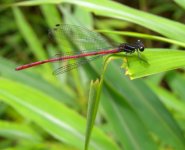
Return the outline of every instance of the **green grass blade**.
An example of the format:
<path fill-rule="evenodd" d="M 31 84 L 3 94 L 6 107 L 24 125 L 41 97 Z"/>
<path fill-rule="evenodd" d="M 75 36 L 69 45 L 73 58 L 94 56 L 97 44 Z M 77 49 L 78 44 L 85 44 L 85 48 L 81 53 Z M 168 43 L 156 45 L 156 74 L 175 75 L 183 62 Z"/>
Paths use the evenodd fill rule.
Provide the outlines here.
<path fill-rule="evenodd" d="M 104 34 L 109 33 L 107 34 L 111 33 L 110 34 L 122 35 L 132 37 L 136 37 L 144 39 L 149 39 L 159 41 L 168 43 L 177 45 L 183 47 L 185 47 L 185 43 L 183 42 L 179 42 L 181 41 L 173 40 L 168 38 L 160 37 L 162 36 L 157 36 L 146 34 L 133 32 L 119 31 L 102 30 L 101 30 L 96 30 L 101 33 L 106 33 Z"/>
<path fill-rule="evenodd" d="M 99 99 L 97 99 L 97 95 L 99 88 L 99 82 L 97 79 L 94 83 L 92 82 L 91 81 L 89 96 L 88 104 L 87 119 L 86 135 L 85 138 L 85 148 L 83 149 L 88 150 L 89 143 L 91 134 L 94 124 L 96 117 L 97 111 L 98 109 Z"/>
<path fill-rule="evenodd" d="M 94 123 L 95 121 L 98 108 L 101 94 L 102 92 L 103 82 L 107 66 L 109 62 L 109 59 L 107 59 L 104 64 L 103 70 L 100 81 L 98 80 L 97 80 L 93 83 L 91 83 L 91 87 L 90 91 L 89 100 L 88 110 L 87 119 L 87 128 L 86 133 L 85 150 L 89 149 L 88 148 L 88 145 L 90 137 L 91 131 L 93 128 Z"/>

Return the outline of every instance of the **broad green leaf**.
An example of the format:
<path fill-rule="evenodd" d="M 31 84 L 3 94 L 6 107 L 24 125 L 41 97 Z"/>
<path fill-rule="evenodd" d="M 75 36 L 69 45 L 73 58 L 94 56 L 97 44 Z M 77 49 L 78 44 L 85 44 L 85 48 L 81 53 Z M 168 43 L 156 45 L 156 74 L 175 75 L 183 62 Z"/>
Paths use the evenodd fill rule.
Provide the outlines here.
<path fill-rule="evenodd" d="M 1 78 L 0 81 L 1 82 L 0 87 L 0 99 L 13 107 L 17 111 L 26 118 L 33 121 L 50 134 L 57 139 L 65 143 L 73 146 L 77 148 L 82 149 L 84 144 L 85 126 L 85 120 L 79 115 L 75 112 L 71 110 L 61 103 L 57 102 L 56 100 L 41 92 L 37 90 L 31 88 L 25 85 L 9 80 Z M 118 148 L 113 141 L 109 139 L 106 135 L 96 128 L 94 128 L 92 135 L 92 141 L 90 144 L 90 149 L 103 150 L 103 149 L 107 150 L 118 149 Z"/>
<path fill-rule="evenodd" d="M 181 68 L 185 66 L 185 61 L 184 57 L 185 57 L 185 51 L 166 49 L 146 49 L 145 52 L 141 53 L 142 57 L 143 57 L 141 61 L 135 53 L 135 55 L 127 56 L 125 60 L 124 66 L 126 69 L 126 74 L 129 75 L 131 79 L 134 79 L 162 72 L 174 69 Z"/>

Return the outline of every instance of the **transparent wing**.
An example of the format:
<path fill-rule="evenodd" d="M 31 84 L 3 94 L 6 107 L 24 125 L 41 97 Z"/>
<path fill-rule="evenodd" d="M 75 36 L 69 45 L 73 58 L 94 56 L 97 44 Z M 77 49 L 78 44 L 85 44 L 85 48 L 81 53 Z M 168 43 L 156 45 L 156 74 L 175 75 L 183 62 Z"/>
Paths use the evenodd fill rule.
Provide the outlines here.
<path fill-rule="evenodd" d="M 58 75 L 69 71 L 73 69 L 77 68 L 83 65 L 88 63 L 93 60 L 100 58 L 102 55 L 95 55 L 97 56 L 92 56 L 89 58 L 78 58 L 80 59 L 76 61 L 68 64 L 66 65 L 64 64 L 53 72 L 54 75 Z"/>
<path fill-rule="evenodd" d="M 57 24 L 53 29 L 49 31 L 49 37 L 55 41 L 62 41 L 63 45 L 62 46 L 66 47 L 68 46 L 64 44 L 67 43 L 63 41 L 67 41 L 66 40 L 77 45 L 80 50 L 89 50 L 87 51 L 96 50 L 111 48 L 115 47 L 113 46 L 109 44 L 106 39 L 102 37 L 99 33 L 91 31 L 83 27 L 73 25 L 63 24 Z"/>

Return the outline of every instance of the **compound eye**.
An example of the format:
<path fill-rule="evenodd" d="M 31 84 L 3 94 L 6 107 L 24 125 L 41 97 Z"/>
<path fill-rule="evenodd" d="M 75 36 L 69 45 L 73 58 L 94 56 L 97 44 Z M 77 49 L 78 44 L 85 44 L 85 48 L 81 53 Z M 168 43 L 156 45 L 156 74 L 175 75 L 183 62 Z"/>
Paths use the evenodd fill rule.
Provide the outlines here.
<path fill-rule="evenodd" d="M 140 47 L 139 49 L 142 53 L 144 51 L 144 47 Z"/>

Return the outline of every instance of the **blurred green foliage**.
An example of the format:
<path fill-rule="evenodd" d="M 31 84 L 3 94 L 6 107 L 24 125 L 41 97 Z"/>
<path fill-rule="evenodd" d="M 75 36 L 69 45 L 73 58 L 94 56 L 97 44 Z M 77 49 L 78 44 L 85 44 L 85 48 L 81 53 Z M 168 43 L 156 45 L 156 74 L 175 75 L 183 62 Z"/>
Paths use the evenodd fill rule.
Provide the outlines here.
<path fill-rule="evenodd" d="M 183 68 L 185 64 L 184 53 L 185 30 L 184 19 L 184 4 L 177 0 L 173 1 L 165 0 L 148 1 L 144 0 L 133 1 L 83 0 L 33 0 L 25 1 L 1 0 L 0 9 L 0 76 L 0 114 L 1 118 L 0 125 L 0 149 L 23 150 L 56 150 L 60 149 L 71 150 L 85 149 L 96 150 L 154 150 L 158 149 L 165 150 L 185 150 L 185 139 L 184 135 L 185 125 L 185 100 L 184 96 L 185 86 L 185 74 Z M 129 56 L 121 55 L 111 55 L 107 59 L 101 58 L 79 68 L 58 76 L 53 76 L 51 71 L 57 68 L 57 63 L 47 64 L 21 71 L 15 71 L 16 66 L 53 57 L 60 52 L 73 50 L 70 41 L 64 44 L 68 44 L 69 48 L 64 49 L 62 41 L 52 42 L 48 39 L 48 29 L 52 29 L 58 23 L 72 24 L 85 27 L 89 29 L 95 29 L 102 32 L 107 39 L 112 42 L 132 42 L 139 38 L 143 40 L 147 50 L 141 54 L 147 61 L 149 66 L 139 61 L 134 54 Z M 126 73 L 130 75 L 130 78 L 124 74 L 125 69 L 120 69 L 123 65 L 126 69 Z M 100 82 L 93 83 L 97 78 L 100 78 Z M 131 79 L 140 78 L 136 80 L 129 80 Z M 124 59 L 124 64 L 120 64 Z"/>

